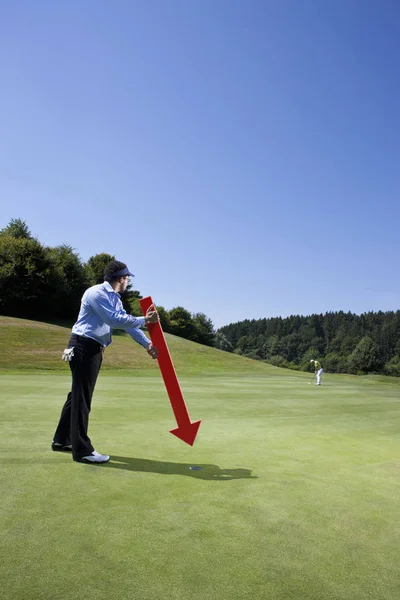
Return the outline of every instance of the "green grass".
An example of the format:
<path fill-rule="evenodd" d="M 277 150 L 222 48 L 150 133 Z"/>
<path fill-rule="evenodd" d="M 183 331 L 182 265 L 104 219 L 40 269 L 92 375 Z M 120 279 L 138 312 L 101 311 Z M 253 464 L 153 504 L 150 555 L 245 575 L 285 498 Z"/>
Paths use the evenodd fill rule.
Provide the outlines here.
<path fill-rule="evenodd" d="M 41 370 L 65 373 L 65 364 L 61 359 L 62 352 L 69 340 L 70 328 L 21 319 L 0 316 L 0 347 L 7 350 L 0 353 L 0 372 L 36 371 Z M 269 365 L 194 343 L 172 335 L 166 334 L 167 343 L 177 372 L 189 375 L 232 373 L 263 374 L 280 371 Z M 106 350 L 102 371 L 129 371 L 130 375 L 159 375 L 157 362 L 150 360 L 143 348 L 134 342 L 127 334 L 114 336 L 113 343 Z"/>
<path fill-rule="evenodd" d="M 123 370 L 99 374 L 89 431 L 96 448 L 113 456 L 108 465 L 92 466 L 74 463 L 68 455 L 50 452 L 50 442 L 69 383 L 68 367 L 57 358 L 65 343 L 65 332 L 37 324 L 35 336 L 27 338 L 13 358 L 11 371 L 4 364 L 4 353 L 12 354 L 2 342 L 0 348 L 2 359 L 0 417 L 1 484 L 0 575 L 2 600 L 209 600 L 397 600 L 400 596 L 399 509 L 400 446 L 399 435 L 399 383 L 398 379 L 325 375 L 321 388 L 308 384 L 308 376 L 278 369 L 171 338 L 184 396 L 193 420 L 203 419 L 194 447 L 189 447 L 168 432 L 176 424 L 158 371 Z M 39 353 L 24 374 L 22 360 L 40 337 L 44 348 L 58 348 L 44 373 Z M 129 343 L 135 350 L 133 360 L 138 360 L 134 343 L 123 337 L 115 340 L 114 354 L 124 356 Z M 10 341 L 17 326 L 4 325 Z M 203 467 L 198 471 L 190 470 L 191 464 Z"/>

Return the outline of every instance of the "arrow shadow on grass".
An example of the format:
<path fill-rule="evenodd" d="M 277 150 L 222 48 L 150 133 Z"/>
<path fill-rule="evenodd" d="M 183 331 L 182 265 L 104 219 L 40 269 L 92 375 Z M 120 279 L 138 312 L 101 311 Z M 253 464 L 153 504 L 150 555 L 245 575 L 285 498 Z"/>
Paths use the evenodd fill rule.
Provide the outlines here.
<path fill-rule="evenodd" d="M 156 473 L 168 475 L 182 475 L 205 480 L 225 481 L 229 480 L 246 478 L 247 479 L 258 479 L 251 474 L 251 470 L 239 468 L 237 469 L 221 469 L 219 466 L 211 464 L 200 464 L 164 462 L 138 458 L 117 456 L 113 455 L 110 462 L 101 466 L 104 468 L 111 468 L 139 472 L 143 472 Z M 191 467 L 197 467 L 197 469 L 191 469 Z"/>

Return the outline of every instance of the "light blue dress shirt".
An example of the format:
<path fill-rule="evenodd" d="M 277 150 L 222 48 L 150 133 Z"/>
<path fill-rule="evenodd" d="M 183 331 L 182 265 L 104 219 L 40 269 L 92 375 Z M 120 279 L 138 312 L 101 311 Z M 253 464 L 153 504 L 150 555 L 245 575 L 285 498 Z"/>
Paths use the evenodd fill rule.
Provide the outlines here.
<path fill-rule="evenodd" d="M 128 315 L 123 307 L 119 294 L 115 292 L 109 282 L 93 286 L 86 290 L 82 298 L 80 310 L 77 321 L 72 329 L 72 333 L 93 339 L 98 342 L 103 346 L 111 345 L 113 329 L 123 329 L 138 343 L 146 348 L 150 342 L 144 333 L 140 328 L 145 326 L 145 318 Z"/>

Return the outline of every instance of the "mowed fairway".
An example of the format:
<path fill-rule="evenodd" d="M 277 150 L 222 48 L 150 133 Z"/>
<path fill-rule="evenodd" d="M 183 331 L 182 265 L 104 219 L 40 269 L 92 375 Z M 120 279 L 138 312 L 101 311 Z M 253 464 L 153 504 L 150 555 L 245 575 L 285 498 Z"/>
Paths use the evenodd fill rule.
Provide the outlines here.
<path fill-rule="evenodd" d="M 276 600 L 398 600 L 400 596 L 400 501 L 399 382 L 393 379 L 324 375 L 323 386 L 308 385 L 309 376 L 257 364 L 257 371 L 236 370 L 189 376 L 183 372 L 181 384 L 192 420 L 203 419 L 193 448 L 168 433 L 176 424 L 158 371 L 135 377 L 129 371 L 101 372 L 93 403 L 89 432 L 97 450 L 111 454 L 111 462 L 101 467 L 74 463 L 68 455 L 51 452 L 50 442 L 69 383 L 68 367 L 60 372 L 0 372 L 1 523 L 0 574 L 2 600 L 205 600 L 267 599 Z"/>

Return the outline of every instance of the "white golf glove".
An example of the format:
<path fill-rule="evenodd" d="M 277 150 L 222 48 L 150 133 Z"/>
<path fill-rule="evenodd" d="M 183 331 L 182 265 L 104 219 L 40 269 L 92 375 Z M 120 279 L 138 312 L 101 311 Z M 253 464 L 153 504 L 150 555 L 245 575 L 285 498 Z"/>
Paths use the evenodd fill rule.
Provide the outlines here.
<path fill-rule="evenodd" d="M 62 357 L 62 360 L 69 362 L 71 361 L 74 355 L 74 347 L 70 348 L 68 348 L 64 350 Z"/>

